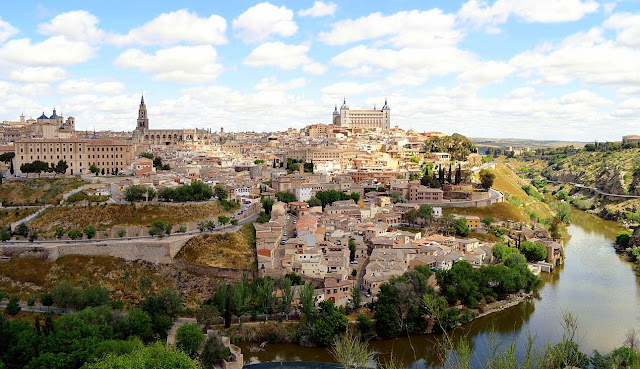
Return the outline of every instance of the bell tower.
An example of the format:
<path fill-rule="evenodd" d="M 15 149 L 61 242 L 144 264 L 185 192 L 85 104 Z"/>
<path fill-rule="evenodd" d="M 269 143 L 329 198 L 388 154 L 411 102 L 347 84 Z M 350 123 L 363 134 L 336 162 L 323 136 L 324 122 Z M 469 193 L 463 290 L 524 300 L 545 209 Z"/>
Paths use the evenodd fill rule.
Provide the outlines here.
<path fill-rule="evenodd" d="M 149 121 L 148 119 L 146 106 L 144 100 L 144 96 L 142 96 L 138 114 L 137 123 L 137 130 L 148 130 L 149 128 Z"/>

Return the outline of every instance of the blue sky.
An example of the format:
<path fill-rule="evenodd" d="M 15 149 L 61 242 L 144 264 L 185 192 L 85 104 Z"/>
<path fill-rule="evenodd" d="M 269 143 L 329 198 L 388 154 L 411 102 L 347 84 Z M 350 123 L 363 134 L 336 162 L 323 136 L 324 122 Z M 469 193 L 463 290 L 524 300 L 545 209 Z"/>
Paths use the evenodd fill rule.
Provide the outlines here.
<path fill-rule="evenodd" d="M 49 115 L 53 106 L 66 116 L 74 115 L 78 129 L 133 130 L 141 91 L 145 93 L 151 128 L 178 127 L 202 127 L 232 131 L 270 131 L 329 122 L 334 107 L 345 96 L 351 108 L 370 108 L 389 99 L 393 125 L 423 131 L 457 132 L 474 137 L 504 137 L 593 141 L 618 140 L 623 134 L 640 133 L 640 0 L 616 1 L 579 0 L 355 1 L 181 1 L 130 2 L 58 1 L 52 4 L 27 0 L 0 4 L 0 120 L 16 120 L 20 113 L 37 118 L 44 111 Z"/>

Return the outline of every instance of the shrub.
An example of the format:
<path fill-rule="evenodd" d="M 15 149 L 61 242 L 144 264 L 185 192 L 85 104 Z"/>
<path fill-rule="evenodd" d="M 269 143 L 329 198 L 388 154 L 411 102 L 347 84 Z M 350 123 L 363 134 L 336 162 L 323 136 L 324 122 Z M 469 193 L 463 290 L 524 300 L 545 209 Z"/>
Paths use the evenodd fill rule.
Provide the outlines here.
<path fill-rule="evenodd" d="M 204 348 L 202 352 L 199 357 L 201 362 L 205 368 L 212 368 L 214 364 L 221 362 L 223 360 L 229 360 L 231 353 L 228 347 L 224 346 L 219 336 L 213 334 L 206 340 Z"/>
<path fill-rule="evenodd" d="M 189 356 L 194 357 L 201 345 L 204 340 L 204 336 L 198 327 L 197 323 L 187 323 L 182 325 L 177 329 L 176 336 L 176 347 L 189 355 Z"/>

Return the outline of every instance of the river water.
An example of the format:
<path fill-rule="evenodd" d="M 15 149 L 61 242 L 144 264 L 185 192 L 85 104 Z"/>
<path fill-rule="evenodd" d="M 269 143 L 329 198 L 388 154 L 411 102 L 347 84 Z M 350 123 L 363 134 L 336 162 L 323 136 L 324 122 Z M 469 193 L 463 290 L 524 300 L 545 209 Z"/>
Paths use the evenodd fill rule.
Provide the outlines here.
<path fill-rule="evenodd" d="M 557 342 L 562 336 L 563 331 L 560 325 L 562 311 L 569 311 L 577 317 L 580 328 L 579 338 L 583 351 L 591 354 L 593 350 L 608 351 L 622 344 L 629 328 L 640 329 L 640 285 L 634 271 L 634 265 L 615 253 L 612 244 L 616 234 L 620 229 L 616 223 L 605 221 L 584 212 L 572 211 L 573 224 L 568 227 L 570 237 L 565 246 L 566 257 L 565 265 L 558 268 L 551 274 L 542 273 L 541 277 L 545 282 L 534 297 L 512 308 L 478 319 L 454 331 L 454 336 L 467 337 L 477 358 L 484 358 L 489 337 L 493 336 L 510 341 L 526 342 L 527 332 L 536 337 L 536 344 L 540 346 L 547 342 Z M 375 360 L 387 360 L 391 352 L 409 368 L 426 368 L 437 367 L 442 364 L 442 351 L 438 349 L 441 335 L 415 335 L 384 341 L 375 341 L 370 344 L 377 352 Z M 247 349 L 254 344 L 241 344 L 246 364 L 275 361 L 308 361 L 333 362 L 332 358 L 326 348 L 304 348 L 294 344 L 270 344 L 263 352 L 252 353 Z"/>

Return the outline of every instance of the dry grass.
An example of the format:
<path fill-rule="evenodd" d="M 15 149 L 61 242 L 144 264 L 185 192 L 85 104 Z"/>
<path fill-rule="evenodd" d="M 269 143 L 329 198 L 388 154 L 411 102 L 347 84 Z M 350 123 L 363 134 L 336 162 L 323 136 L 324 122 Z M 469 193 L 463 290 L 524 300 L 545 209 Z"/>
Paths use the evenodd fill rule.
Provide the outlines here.
<path fill-rule="evenodd" d="M 33 258 L 13 258 L 8 262 L 0 263 L 0 276 L 10 279 L 4 281 L 1 286 L 3 290 L 18 294 L 21 298 L 26 300 L 28 296 L 39 294 L 42 289 L 49 290 L 61 281 L 68 281 L 77 286 L 82 287 L 100 285 L 110 290 L 113 299 L 122 300 L 129 306 L 137 304 L 142 298 L 143 292 L 140 286 L 140 280 L 144 277 L 151 279 L 151 287 L 148 292 L 154 292 L 170 284 L 158 276 L 153 269 L 141 262 L 127 262 L 121 259 L 105 256 L 93 256 L 69 255 L 61 257 L 54 262 L 47 262 L 41 259 Z"/>
<path fill-rule="evenodd" d="M 0 200 L 10 205 L 41 204 L 56 204 L 58 199 L 62 199 L 62 194 L 79 187 L 86 183 L 76 178 L 64 178 L 37 178 L 25 180 L 12 180 L 0 185 Z"/>
<path fill-rule="evenodd" d="M 252 224 L 247 224 L 242 226 L 238 232 L 233 232 L 209 234 L 193 237 L 187 243 L 176 256 L 177 260 L 193 264 L 212 267 L 239 268 L 256 268 L 255 243 L 255 232 Z"/>
<path fill-rule="evenodd" d="M 446 212 L 463 215 L 474 215 L 483 218 L 490 217 L 496 220 L 510 220 L 524 222 L 528 222 L 529 220 L 523 212 L 512 204 L 507 202 L 503 202 L 484 207 L 451 208 L 446 209 Z"/>
<path fill-rule="evenodd" d="M 67 206 L 50 208 L 29 222 L 28 226 L 39 230 L 44 233 L 50 233 L 58 227 L 66 229 L 81 228 L 91 225 L 95 226 L 99 231 L 108 230 L 117 226 L 147 226 L 158 220 L 174 224 L 183 224 L 187 222 L 214 218 L 222 213 L 215 201 L 197 204 L 179 204 L 175 205 L 163 204 L 152 205 L 144 204 L 114 205 L 116 204 L 89 206 Z"/>
<path fill-rule="evenodd" d="M 37 206 L 32 208 L 18 209 L 0 209 L 0 230 L 10 226 L 11 223 L 15 222 L 24 218 L 32 214 L 38 210 Z"/>

